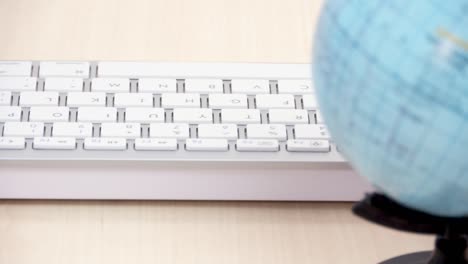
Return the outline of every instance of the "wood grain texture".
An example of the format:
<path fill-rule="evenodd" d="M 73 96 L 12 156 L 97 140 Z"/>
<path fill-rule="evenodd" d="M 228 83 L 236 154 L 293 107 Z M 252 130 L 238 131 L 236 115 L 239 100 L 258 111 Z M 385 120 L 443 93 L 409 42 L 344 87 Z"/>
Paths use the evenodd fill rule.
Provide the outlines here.
<path fill-rule="evenodd" d="M 131 263 L 185 264 L 190 263 L 243 264 L 247 263 L 290 264 L 314 263 L 325 264 L 361 264 L 372 263 L 398 254 L 430 248 L 432 238 L 400 233 L 369 224 L 351 215 L 350 204 L 332 203 L 186 202 L 147 201 L 143 202 L 75 201 L 0 201 L 0 263 L 28 264 Z M 0 59 L 42 59 L 206 61 L 259 62 L 309 62 L 314 27 L 322 1 L 310 0 L 171 0 L 79 0 L 0 0 Z"/>

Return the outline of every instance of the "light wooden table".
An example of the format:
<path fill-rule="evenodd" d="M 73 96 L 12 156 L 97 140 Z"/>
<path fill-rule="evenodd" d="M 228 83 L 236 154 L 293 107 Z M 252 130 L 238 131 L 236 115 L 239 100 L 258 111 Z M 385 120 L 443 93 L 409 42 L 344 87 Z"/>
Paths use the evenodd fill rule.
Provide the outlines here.
<path fill-rule="evenodd" d="M 432 238 L 399 233 L 369 224 L 351 215 L 350 204 L 334 203 L 188 202 L 30 201 L 0 201 L 0 263 L 46 263 L 50 264 L 75 263 L 184 263 L 265 263 L 269 264 L 308 263 L 330 264 L 347 263 L 363 264 L 372 263 L 402 253 L 431 248 Z M 0 59 L 160 60 L 179 61 L 309 62 L 314 27 L 321 1 L 307 0 L 165 0 L 66 0 L 0 0 Z"/>

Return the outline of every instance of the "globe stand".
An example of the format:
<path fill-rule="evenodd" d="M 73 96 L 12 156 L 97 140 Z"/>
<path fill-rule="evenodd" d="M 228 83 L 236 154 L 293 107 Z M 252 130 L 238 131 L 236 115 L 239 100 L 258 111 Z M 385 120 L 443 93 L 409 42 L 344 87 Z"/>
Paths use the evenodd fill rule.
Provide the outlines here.
<path fill-rule="evenodd" d="M 357 215 L 371 222 L 402 231 L 426 234 L 433 234 L 437 235 L 434 251 L 422 252 L 414 253 L 398 257 L 385 261 L 379 264 L 468 264 L 465 254 L 467 248 L 468 218 L 459 218 L 441 217 L 428 214 L 402 206 L 395 201 L 382 194 L 373 193 L 367 195 L 363 200 L 354 205 L 353 212 Z"/>

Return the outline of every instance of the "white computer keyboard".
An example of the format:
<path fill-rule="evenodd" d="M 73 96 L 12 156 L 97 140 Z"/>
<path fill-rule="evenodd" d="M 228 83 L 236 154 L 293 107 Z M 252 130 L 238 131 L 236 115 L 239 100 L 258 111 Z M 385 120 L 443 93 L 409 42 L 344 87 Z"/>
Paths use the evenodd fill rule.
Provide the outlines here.
<path fill-rule="evenodd" d="M 304 64 L 189 63 L 109 62 L 56 62 L 0 61 L 0 160 L 7 161 L 174 161 L 184 167 L 184 162 L 219 162 L 237 162 L 235 166 L 241 167 L 248 163 L 259 162 L 282 164 L 291 167 L 301 163 L 321 169 L 350 169 L 330 138 L 320 114 L 310 75 L 310 65 Z"/>

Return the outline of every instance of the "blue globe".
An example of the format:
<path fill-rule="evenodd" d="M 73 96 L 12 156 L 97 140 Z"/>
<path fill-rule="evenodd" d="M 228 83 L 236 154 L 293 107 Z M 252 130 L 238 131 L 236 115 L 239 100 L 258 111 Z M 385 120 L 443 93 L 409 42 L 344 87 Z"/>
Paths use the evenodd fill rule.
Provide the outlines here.
<path fill-rule="evenodd" d="M 329 0 L 324 4 L 315 39 L 314 58 L 314 77 L 320 106 L 326 123 L 333 138 L 345 156 L 359 173 L 367 178 L 381 191 L 406 206 L 435 215 L 456 217 L 468 215 L 468 0 Z"/>

